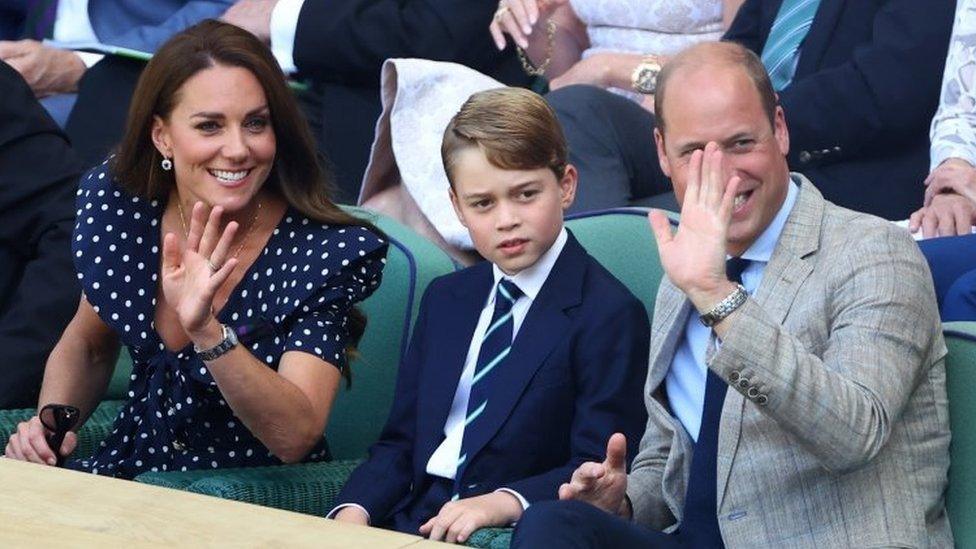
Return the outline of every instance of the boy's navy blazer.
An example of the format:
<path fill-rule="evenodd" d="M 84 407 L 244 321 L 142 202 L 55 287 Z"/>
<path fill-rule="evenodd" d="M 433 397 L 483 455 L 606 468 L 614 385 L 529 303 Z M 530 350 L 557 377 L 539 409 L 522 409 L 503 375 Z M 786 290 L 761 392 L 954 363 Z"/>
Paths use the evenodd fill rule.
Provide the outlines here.
<path fill-rule="evenodd" d="M 571 235 L 521 325 L 508 358 L 495 376 L 490 403 L 479 421 L 478 439 L 461 473 L 461 497 L 477 496 L 504 487 L 515 490 L 529 502 L 557 498 L 558 485 L 567 481 L 576 467 L 586 461 L 603 461 L 609 436 L 617 431 L 627 435 L 629 455 L 633 456 L 647 420 L 642 395 L 647 370 L 649 322 L 643 305 L 616 279 L 595 261 Z M 433 280 L 424 296 L 409 349 L 401 365 L 391 414 L 378 442 L 371 447 L 367 461 L 353 472 L 336 503 L 359 503 L 369 512 L 373 525 L 381 525 L 414 500 L 425 485 L 426 463 L 444 438 L 445 423 L 454 398 L 476 324 L 494 284 L 491 262 L 484 263 Z"/>

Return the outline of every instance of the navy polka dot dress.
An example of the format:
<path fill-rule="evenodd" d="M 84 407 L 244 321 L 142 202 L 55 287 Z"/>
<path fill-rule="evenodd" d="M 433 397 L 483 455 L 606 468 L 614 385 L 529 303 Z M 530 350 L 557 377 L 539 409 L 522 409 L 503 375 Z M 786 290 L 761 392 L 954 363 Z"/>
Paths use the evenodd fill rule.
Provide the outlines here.
<path fill-rule="evenodd" d="M 132 197 L 115 186 L 105 163 L 83 176 L 78 196 L 77 220 L 72 246 L 76 268 L 88 301 L 104 322 L 116 331 L 133 358 L 133 371 L 127 399 L 110 434 L 93 456 L 69 461 L 67 467 L 129 479 L 143 472 L 270 465 L 282 463 L 244 427 L 225 401 L 204 363 L 196 357 L 191 345 L 176 352 L 166 349 L 154 326 L 161 244 L 159 224 L 165 204 Z M 236 329 L 242 344 L 256 357 L 274 369 L 285 351 L 304 351 L 344 369 L 347 314 L 352 305 L 370 295 L 380 283 L 387 243 L 366 228 L 322 225 L 289 208 L 265 247 L 228 299 L 217 320 Z M 307 456 L 307 462 L 330 459 L 324 438 Z"/>

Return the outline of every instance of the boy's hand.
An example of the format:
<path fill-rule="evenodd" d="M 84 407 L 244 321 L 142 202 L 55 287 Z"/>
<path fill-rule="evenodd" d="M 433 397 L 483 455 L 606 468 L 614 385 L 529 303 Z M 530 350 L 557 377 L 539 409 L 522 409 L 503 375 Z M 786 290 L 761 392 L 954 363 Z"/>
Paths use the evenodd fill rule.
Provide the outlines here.
<path fill-rule="evenodd" d="M 570 481 L 561 485 L 558 493 L 561 500 L 575 499 L 589 503 L 609 513 L 629 518 L 631 512 L 625 496 L 627 484 L 626 459 L 626 437 L 622 434 L 616 433 L 608 440 L 606 460 L 602 463 L 588 462 L 583 464 L 575 470 Z"/>
<path fill-rule="evenodd" d="M 333 520 L 349 523 L 367 526 L 369 525 L 369 521 L 367 515 L 360 509 L 354 506 L 348 506 L 341 509 L 333 518 Z"/>
<path fill-rule="evenodd" d="M 473 532 L 482 527 L 507 525 L 517 521 L 521 517 L 523 510 L 521 504 L 516 497 L 508 493 L 500 491 L 471 498 L 462 499 L 446 503 L 437 515 L 428 521 L 419 528 L 420 535 L 428 536 L 431 540 L 453 543 L 464 543 Z"/>

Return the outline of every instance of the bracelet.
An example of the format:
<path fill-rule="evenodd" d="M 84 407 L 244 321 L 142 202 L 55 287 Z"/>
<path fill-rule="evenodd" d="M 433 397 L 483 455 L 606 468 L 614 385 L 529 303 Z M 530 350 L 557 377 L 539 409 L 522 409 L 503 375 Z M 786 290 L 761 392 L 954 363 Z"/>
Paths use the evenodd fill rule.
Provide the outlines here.
<path fill-rule="evenodd" d="M 543 76 L 546 70 L 551 62 L 554 50 L 554 40 L 557 24 L 550 18 L 546 22 L 547 30 L 547 47 L 546 58 L 538 67 L 534 67 L 528 59 L 522 47 L 516 46 L 516 52 L 524 71 L 530 76 Z"/>
<path fill-rule="evenodd" d="M 737 284 L 735 290 L 716 305 L 710 310 L 700 316 L 700 320 L 703 325 L 707 327 L 711 327 L 727 317 L 745 303 L 748 297 L 748 292 L 741 284 Z"/>

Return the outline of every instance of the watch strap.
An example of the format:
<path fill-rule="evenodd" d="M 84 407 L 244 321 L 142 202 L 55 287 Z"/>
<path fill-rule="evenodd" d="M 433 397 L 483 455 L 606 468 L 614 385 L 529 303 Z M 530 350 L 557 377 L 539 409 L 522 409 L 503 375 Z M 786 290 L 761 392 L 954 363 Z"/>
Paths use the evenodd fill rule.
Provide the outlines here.
<path fill-rule="evenodd" d="M 726 297 L 711 309 L 700 316 L 700 320 L 704 326 L 711 327 L 718 323 L 744 304 L 747 299 L 749 294 L 741 284 L 737 284 L 735 290 Z"/>
<path fill-rule="evenodd" d="M 216 345 L 208 349 L 201 350 L 194 344 L 193 348 L 199 358 L 204 361 L 210 361 L 215 360 L 236 347 L 238 343 L 238 339 L 233 329 L 226 325 L 221 325 L 222 328 L 223 340 Z"/>

